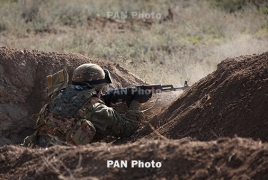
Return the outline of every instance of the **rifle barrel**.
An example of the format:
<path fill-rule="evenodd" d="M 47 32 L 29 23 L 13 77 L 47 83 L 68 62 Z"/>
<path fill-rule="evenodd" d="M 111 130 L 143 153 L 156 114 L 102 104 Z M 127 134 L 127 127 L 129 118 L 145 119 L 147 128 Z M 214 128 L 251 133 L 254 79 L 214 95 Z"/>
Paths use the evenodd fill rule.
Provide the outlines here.
<path fill-rule="evenodd" d="M 183 90 L 187 88 L 188 86 L 189 88 L 187 81 L 185 81 L 184 86 L 180 87 L 175 87 L 172 85 L 171 84 L 167 85 L 162 85 L 162 89 L 161 87 L 162 91 L 170 91 Z"/>
<path fill-rule="evenodd" d="M 162 85 L 162 86 L 161 90 L 164 91 L 173 91 L 174 90 L 174 86 L 170 84 L 166 84 L 168 85 Z"/>

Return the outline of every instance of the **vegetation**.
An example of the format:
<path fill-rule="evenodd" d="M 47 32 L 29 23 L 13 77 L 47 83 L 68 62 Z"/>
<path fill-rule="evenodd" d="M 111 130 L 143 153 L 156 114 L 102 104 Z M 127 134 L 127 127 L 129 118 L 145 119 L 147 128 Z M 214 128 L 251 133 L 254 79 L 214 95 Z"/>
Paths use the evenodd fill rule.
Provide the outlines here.
<path fill-rule="evenodd" d="M 112 0 L 108 1 L 104 0 L 95 1 L 91 0 L 74 0 L 66 2 L 65 0 L 1 0 L 0 5 L 0 46 L 6 46 L 10 48 L 27 49 L 36 49 L 48 52 L 53 51 L 63 53 L 79 53 L 89 57 L 100 58 L 115 62 L 128 69 L 138 76 L 150 83 L 172 83 L 180 86 L 186 79 L 193 83 L 215 69 L 217 64 L 224 58 L 246 54 L 260 53 L 267 50 L 268 44 L 268 28 L 267 5 L 261 1 L 231 0 L 209 0 L 205 1 L 191 0 L 170 0 L 146 0 L 130 1 Z M 142 14 L 154 12 L 160 14 L 161 18 L 143 18 L 133 17 L 133 11 Z M 163 20 L 169 15 L 168 10 L 170 8 L 174 19 Z"/>

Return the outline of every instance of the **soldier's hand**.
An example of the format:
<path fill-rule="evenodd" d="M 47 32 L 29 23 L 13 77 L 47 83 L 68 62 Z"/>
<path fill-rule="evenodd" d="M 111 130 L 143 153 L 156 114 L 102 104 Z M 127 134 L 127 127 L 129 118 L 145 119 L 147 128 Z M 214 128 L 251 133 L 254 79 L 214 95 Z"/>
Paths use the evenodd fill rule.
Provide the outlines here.
<path fill-rule="evenodd" d="M 123 100 L 122 99 L 118 99 L 117 101 L 113 103 L 114 102 L 109 102 L 111 103 L 107 106 L 110 107 L 114 108 L 123 103 Z"/>
<path fill-rule="evenodd" d="M 147 102 L 152 96 L 152 92 L 148 90 L 146 91 L 145 91 L 141 90 L 143 91 L 138 91 L 134 94 L 133 99 L 134 100 L 139 101 L 137 102 L 143 103 Z"/>

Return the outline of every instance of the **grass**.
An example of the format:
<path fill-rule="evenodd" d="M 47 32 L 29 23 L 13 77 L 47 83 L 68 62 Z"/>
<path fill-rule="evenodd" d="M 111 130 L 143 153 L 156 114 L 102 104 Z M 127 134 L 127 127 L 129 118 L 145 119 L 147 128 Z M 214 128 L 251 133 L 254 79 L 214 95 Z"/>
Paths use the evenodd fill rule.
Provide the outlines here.
<path fill-rule="evenodd" d="M 0 1 L 0 46 L 22 49 L 38 49 L 46 52 L 53 51 L 61 53 L 79 53 L 91 57 L 104 59 L 118 63 L 149 83 L 156 83 L 182 85 L 185 79 L 191 84 L 216 69 L 216 65 L 226 58 L 246 54 L 261 53 L 267 50 L 268 40 L 268 25 L 266 7 L 257 8 L 251 4 L 243 3 L 242 10 L 236 8 L 231 14 L 228 9 L 224 8 L 228 1 L 214 1 L 213 5 L 212 0 L 202 1 L 192 0 L 186 1 L 148 0 L 128 1 L 110 0 L 112 1 L 75 0 L 66 2 L 65 0 L 18 0 L 8 1 Z M 169 7 L 173 8 L 174 16 L 173 21 L 160 22 L 156 18 L 151 26 L 139 21 L 132 21 L 131 12 L 145 13 L 158 12 L 163 18 L 167 16 Z M 102 17 L 107 17 L 109 12 L 114 14 L 117 12 L 128 12 L 128 16 L 121 19 L 116 16 L 112 16 L 118 23 L 109 22 L 104 26 L 101 20 Z"/>

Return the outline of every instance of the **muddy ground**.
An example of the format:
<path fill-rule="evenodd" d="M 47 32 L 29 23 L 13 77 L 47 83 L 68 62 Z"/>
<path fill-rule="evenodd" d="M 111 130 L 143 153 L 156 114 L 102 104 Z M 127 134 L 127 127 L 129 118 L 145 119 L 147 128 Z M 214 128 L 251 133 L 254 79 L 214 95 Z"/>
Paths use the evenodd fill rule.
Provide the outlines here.
<path fill-rule="evenodd" d="M 0 179 L 7 179 L 143 179 L 268 179 L 268 152 L 267 148 L 268 134 L 268 51 L 262 54 L 229 58 L 219 64 L 217 70 L 194 84 L 182 93 L 162 93 L 161 98 L 156 104 L 156 106 L 145 114 L 145 127 L 141 127 L 139 131 L 129 139 L 108 142 L 99 142 L 77 148 L 58 146 L 46 149 L 35 149 L 23 148 L 18 145 L 25 136 L 32 133 L 35 123 L 35 119 L 32 115 L 38 112 L 40 108 L 46 101 L 46 76 L 54 73 L 62 68 L 66 68 L 70 76 L 75 67 L 86 62 L 97 63 L 103 67 L 109 69 L 114 80 L 113 87 L 131 86 L 146 83 L 117 64 L 97 59 L 93 59 L 77 54 L 44 53 L 40 51 L 9 49 L 1 46 L 0 51 L 0 151 Z M 161 163 L 161 168 L 131 168 L 131 160 L 140 160 L 146 162 L 156 161 Z M 128 160 L 128 168 L 107 168 L 107 160 Z M 155 97 L 143 107 L 149 107 L 154 101 Z"/>

